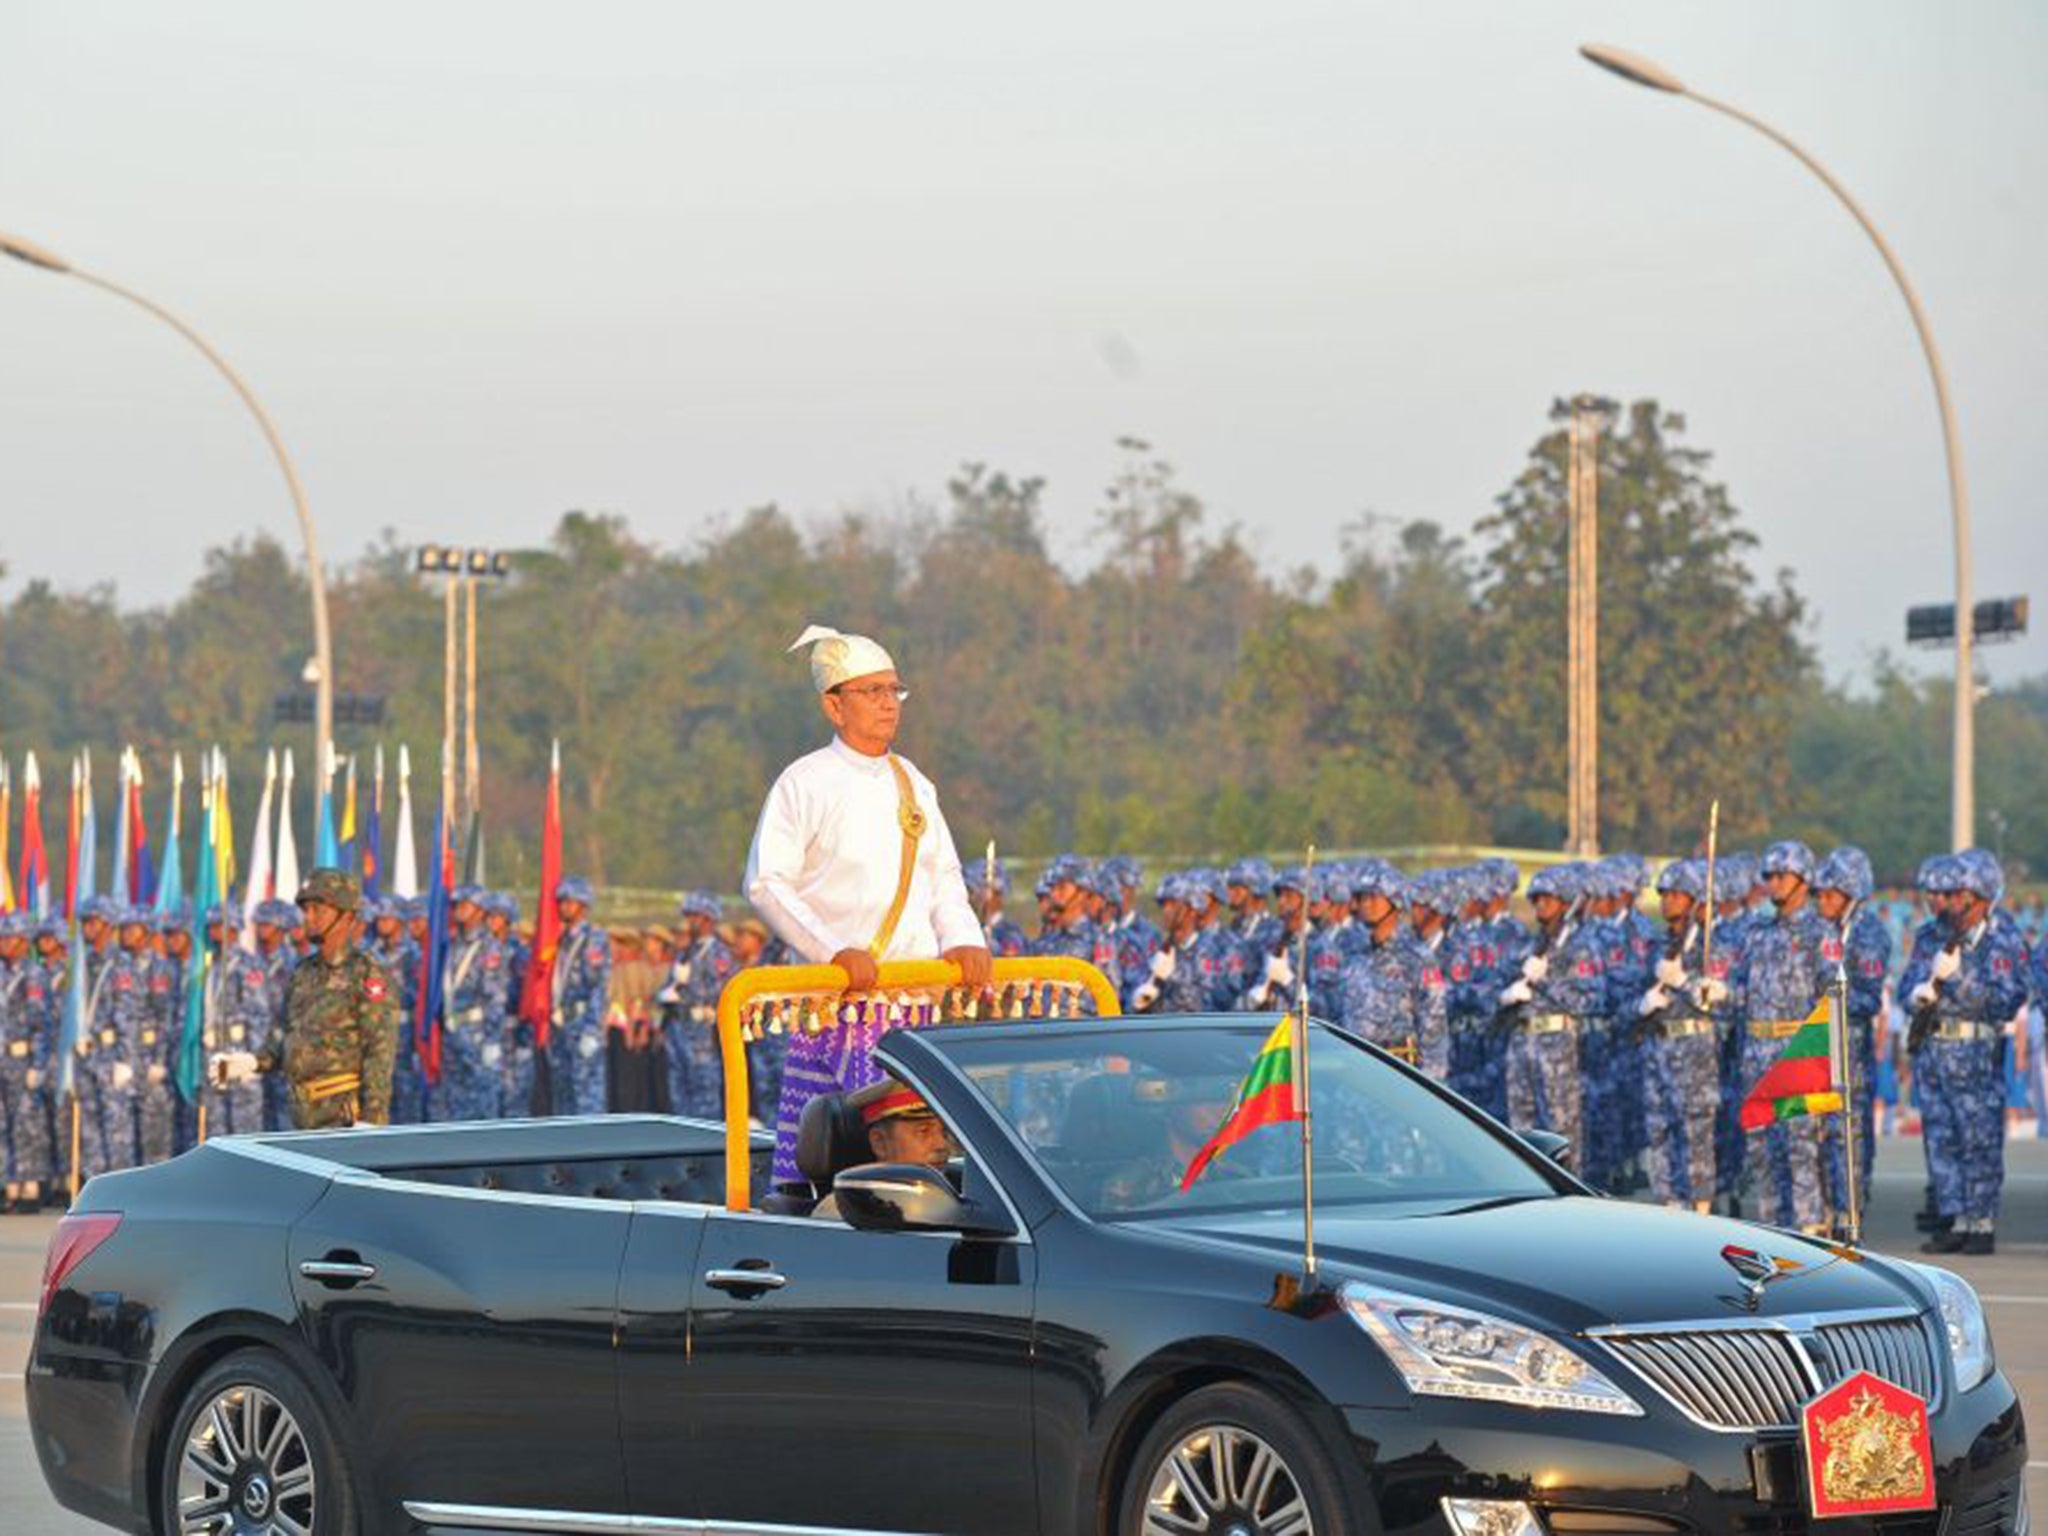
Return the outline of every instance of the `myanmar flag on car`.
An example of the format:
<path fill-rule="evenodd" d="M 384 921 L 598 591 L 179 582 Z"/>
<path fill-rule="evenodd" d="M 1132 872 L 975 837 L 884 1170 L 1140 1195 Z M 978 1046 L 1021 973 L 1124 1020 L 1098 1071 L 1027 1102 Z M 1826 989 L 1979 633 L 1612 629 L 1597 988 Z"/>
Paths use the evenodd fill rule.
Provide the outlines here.
<path fill-rule="evenodd" d="M 1825 995 L 1788 1041 L 1777 1060 L 1763 1073 L 1739 1107 L 1740 1127 L 1746 1132 L 1800 1116 L 1842 1112 L 1843 1098 L 1834 1078 L 1830 1036 L 1830 1005 Z"/>
<path fill-rule="evenodd" d="M 1191 1158 L 1180 1184 L 1181 1191 L 1187 1191 L 1217 1156 L 1261 1127 L 1303 1120 L 1297 1037 L 1298 1020 L 1291 1015 L 1282 1019 L 1265 1041 L 1239 1090 L 1231 1111 L 1208 1142 Z"/>

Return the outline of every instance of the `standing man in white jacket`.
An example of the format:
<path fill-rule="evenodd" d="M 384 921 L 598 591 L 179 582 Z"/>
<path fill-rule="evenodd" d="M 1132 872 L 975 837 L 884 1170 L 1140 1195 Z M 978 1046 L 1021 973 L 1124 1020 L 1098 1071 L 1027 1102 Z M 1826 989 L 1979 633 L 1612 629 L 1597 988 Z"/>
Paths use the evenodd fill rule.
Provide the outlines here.
<path fill-rule="evenodd" d="M 921 1016 L 903 1017 L 878 998 L 857 997 L 873 988 L 882 961 L 944 958 L 960 965 L 963 984 L 977 988 L 988 984 L 991 961 L 983 931 L 968 900 L 959 860 L 932 781 L 891 750 L 909 695 L 888 652 L 872 639 L 811 625 L 789 649 L 810 645 L 812 682 L 835 739 L 787 767 L 769 791 L 749 854 L 744 887 L 749 899 L 778 936 L 808 962 L 836 964 L 848 974 L 849 992 L 833 1028 L 793 1040 L 786 1060 L 778 1117 L 774 1178 L 779 1183 L 802 1182 L 792 1154 L 803 1105 L 820 1093 L 863 1088 L 883 1076 L 870 1057 L 874 1045 L 886 1030 L 929 1022 Z"/>

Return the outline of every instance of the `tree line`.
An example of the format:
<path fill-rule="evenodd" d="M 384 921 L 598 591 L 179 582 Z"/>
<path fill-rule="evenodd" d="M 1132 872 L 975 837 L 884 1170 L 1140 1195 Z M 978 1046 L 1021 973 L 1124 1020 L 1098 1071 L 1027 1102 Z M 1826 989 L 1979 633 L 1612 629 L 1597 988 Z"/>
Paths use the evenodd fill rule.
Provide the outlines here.
<path fill-rule="evenodd" d="M 1037 857 L 1068 847 L 1189 858 L 1300 848 L 1463 843 L 1558 846 L 1565 820 L 1566 436 L 1561 405 L 1469 540 L 1427 522 L 1354 525 L 1333 572 L 1267 570 L 1237 528 L 1217 528 L 1165 458 L 1135 439 L 1101 498 L 1086 563 L 1054 556 L 1039 479 L 967 463 L 935 499 L 804 524 L 771 504 L 722 521 L 683 548 L 653 545 L 616 512 L 571 511 L 480 600 L 483 797 L 494 879 L 530 878 L 550 738 L 562 738 L 568 861 L 602 883 L 733 889 L 767 782 L 825 731 L 788 641 L 812 620 L 883 637 L 913 690 L 902 747 L 940 781 L 961 843 Z M 1900 879 L 1947 838 L 1947 688 L 1882 659 L 1854 688 L 1821 675 L 1796 582 L 1752 569 L 1756 540 L 1677 413 L 1645 399 L 1627 406 L 1600 441 L 1600 650 L 1603 843 L 1655 852 L 1692 848 L 1716 796 L 1728 845 L 1778 835 L 1863 843 L 1885 878 Z M 108 586 L 67 592 L 30 578 L 0 615 L 0 751 L 56 753 L 133 741 L 149 760 L 219 741 L 235 765 L 238 825 L 249 825 L 265 745 L 298 742 L 304 793 L 308 731 L 272 721 L 304 658 L 307 596 L 294 556 L 263 535 L 209 551 L 194 586 L 165 608 L 125 609 Z M 340 689 L 387 700 L 383 726 L 336 728 L 343 752 L 409 741 L 422 836 L 430 816 L 442 715 L 442 598 L 389 531 L 329 579 Z M 1989 697 L 1979 713 L 1980 833 L 2016 863 L 2048 868 L 2048 808 L 2034 789 L 2048 752 L 2048 677 Z"/>

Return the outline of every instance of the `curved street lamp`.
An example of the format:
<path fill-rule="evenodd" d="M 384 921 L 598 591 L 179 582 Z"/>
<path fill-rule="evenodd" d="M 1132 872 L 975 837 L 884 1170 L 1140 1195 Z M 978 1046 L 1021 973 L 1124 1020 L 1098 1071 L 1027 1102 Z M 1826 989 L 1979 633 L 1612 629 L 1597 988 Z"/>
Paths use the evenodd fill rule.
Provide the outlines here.
<path fill-rule="evenodd" d="M 241 377 L 209 343 L 181 319 L 149 299 L 110 280 L 74 266 L 65 259 L 27 239 L 0 231 L 0 253 L 47 271 L 68 276 L 122 298 L 157 317 L 194 345 L 218 370 L 251 412 L 276 458 L 286 482 L 304 544 L 311 597 L 315 647 L 316 729 L 316 764 L 325 765 L 329 758 L 333 719 L 333 672 L 331 638 L 323 571 L 318 555 L 315 528 L 299 477 L 271 418 Z"/>
<path fill-rule="evenodd" d="M 1973 665 L 1974 613 L 1967 491 L 1959 433 L 1946 377 L 1931 329 L 1914 288 L 1889 245 L 1849 192 L 1816 158 L 1777 129 L 1738 108 L 1685 86 L 1675 75 L 1654 62 L 1610 45 L 1584 44 L 1579 51 L 1587 60 L 1637 85 L 1687 98 L 1752 128 L 1789 151 L 1828 187 L 1857 221 L 1877 249 L 1902 294 L 1923 349 L 1939 407 L 1947 467 L 1955 549 L 1955 670 L 1952 741 L 1952 847 L 1958 851 L 1974 843 L 1974 686 Z"/>

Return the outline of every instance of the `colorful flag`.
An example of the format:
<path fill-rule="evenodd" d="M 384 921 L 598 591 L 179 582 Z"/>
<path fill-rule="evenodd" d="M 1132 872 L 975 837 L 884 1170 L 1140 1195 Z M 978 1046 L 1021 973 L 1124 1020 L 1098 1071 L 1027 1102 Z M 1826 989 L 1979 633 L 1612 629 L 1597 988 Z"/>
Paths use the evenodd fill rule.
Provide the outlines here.
<path fill-rule="evenodd" d="M 277 756 L 274 748 L 266 750 L 264 779 L 253 831 L 249 877 L 242 901 L 241 946 L 252 953 L 255 948 L 254 921 L 255 908 L 263 901 L 272 898 L 274 883 L 272 847 L 273 804 L 277 778 Z"/>
<path fill-rule="evenodd" d="M 1739 1124 L 1744 1131 L 1759 1129 L 1777 1121 L 1843 1111 L 1843 1097 L 1835 1081 L 1831 1048 L 1831 1007 L 1825 994 L 1744 1098 L 1739 1111 Z"/>
<path fill-rule="evenodd" d="M 327 747 L 327 759 L 319 767 L 315 838 L 315 866 L 338 867 L 341 863 L 341 855 L 335 829 L 332 783 L 338 766 L 331 741 Z"/>
<path fill-rule="evenodd" d="M 76 1093 L 75 1068 L 78 1057 L 78 1043 L 82 1036 L 86 1002 L 85 944 L 74 914 L 70 919 L 68 942 L 69 978 L 63 1001 L 63 1012 L 56 1049 L 57 1065 L 57 1094 L 60 1102 Z"/>
<path fill-rule="evenodd" d="M 26 754 L 24 776 L 23 831 L 18 898 L 23 908 L 39 920 L 48 915 L 50 904 L 50 875 L 41 822 L 41 785 L 38 764 L 34 752 Z"/>
<path fill-rule="evenodd" d="M 345 775 L 345 788 L 337 837 L 337 867 L 351 871 L 357 871 L 357 839 L 356 816 L 357 786 L 356 759 L 353 753 L 347 760 Z"/>
<path fill-rule="evenodd" d="M 160 914 L 176 914 L 182 910 L 184 901 L 181 842 L 181 802 L 184 777 L 181 754 L 174 754 L 162 869 L 154 893 L 154 910 Z M 202 802 L 205 798 L 205 783 L 202 775 Z"/>
<path fill-rule="evenodd" d="M 435 820 L 431 858 L 431 877 L 428 889 L 428 935 L 422 946 L 415 1023 L 415 1047 L 425 1080 L 430 1084 L 438 1083 L 441 1063 L 441 1041 L 445 1009 L 444 987 L 449 937 L 450 896 L 454 879 L 454 865 L 447 824 L 446 774 Z"/>
<path fill-rule="evenodd" d="M 554 894 L 561 877 L 560 756 L 558 740 L 553 743 L 541 838 L 540 877 L 533 946 L 518 1006 L 518 1015 L 533 1028 L 537 1052 L 545 1053 L 548 1045 L 553 1009 L 553 973 L 562 925 Z"/>
<path fill-rule="evenodd" d="M 392 872 L 392 893 L 402 899 L 411 899 L 419 894 L 418 864 L 413 829 L 413 818 L 410 794 L 410 768 L 408 747 L 402 743 L 399 749 L 399 792 Z"/>
<path fill-rule="evenodd" d="M 211 751 L 213 780 L 215 787 L 214 807 L 216 859 L 216 888 L 220 902 L 229 900 L 238 871 L 235 858 L 229 770 L 225 753 L 216 746 Z"/>
<path fill-rule="evenodd" d="M 206 911 L 221 900 L 219 838 L 214 805 L 225 800 L 225 783 L 210 771 L 202 774 L 200 797 L 201 808 L 200 851 L 195 876 L 194 899 L 190 915 L 191 955 L 185 970 L 182 1027 L 173 1078 L 180 1096 L 188 1103 L 196 1102 L 204 1073 L 204 1007 L 210 971 L 217 962 L 216 948 L 207 937 Z"/>
<path fill-rule="evenodd" d="M 276 840 L 275 871 L 272 883 L 272 894 L 279 899 L 290 901 L 296 898 L 300 883 L 299 863 L 292 821 L 292 793 L 295 769 L 292 748 L 286 747 L 284 754 L 279 800 Z"/>
<path fill-rule="evenodd" d="M 1179 1186 L 1183 1192 L 1189 1189 L 1215 1157 L 1264 1126 L 1302 1121 L 1303 1112 L 1295 1035 L 1296 1019 L 1291 1015 L 1281 1020 L 1265 1041 L 1237 1093 L 1232 1109 L 1209 1141 L 1192 1156 Z"/>
<path fill-rule="evenodd" d="M 9 840 L 11 821 L 11 782 L 8 763 L 4 757 L 0 757 L 0 913 L 11 913 L 16 909 L 17 900 L 9 865 Z"/>
<path fill-rule="evenodd" d="M 156 884 L 156 873 L 150 851 L 145 811 L 144 773 L 140 757 L 131 750 L 131 760 L 129 837 L 130 841 L 129 880 L 124 898 L 137 906 L 149 906 L 153 900 Z"/>
<path fill-rule="evenodd" d="M 66 870 L 64 915 L 67 920 L 74 918 L 79 898 L 78 886 L 79 872 L 79 841 L 82 834 L 81 799 L 81 775 L 79 761 L 75 756 L 70 766 L 70 780 L 66 822 Z"/>
<path fill-rule="evenodd" d="M 384 786 L 384 758 L 382 744 L 378 743 L 374 751 L 372 788 L 360 851 L 361 884 L 365 900 L 378 900 L 382 895 L 381 827 Z"/>
<path fill-rule="evenodd" d="M 80 781 L 78 833 L 74 871 L 75 903 L 81 903 L 97 893 L 96 878 L 96 813 L 93 793 L 91 755 L 88 747 L 81 753 L 79 777 Z M 76 907 L 74 903 L 71 913 L 66 915 L 75 915 Z"/>

